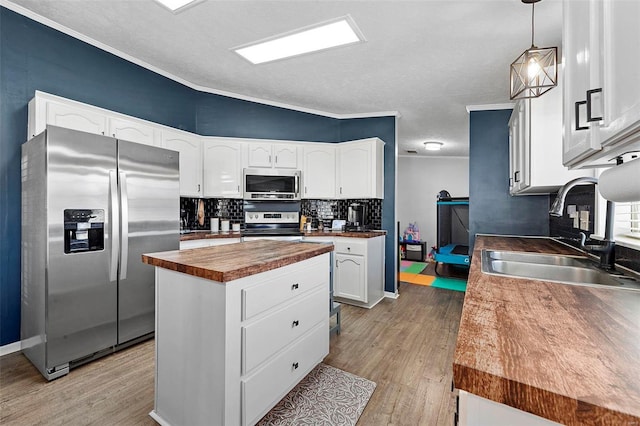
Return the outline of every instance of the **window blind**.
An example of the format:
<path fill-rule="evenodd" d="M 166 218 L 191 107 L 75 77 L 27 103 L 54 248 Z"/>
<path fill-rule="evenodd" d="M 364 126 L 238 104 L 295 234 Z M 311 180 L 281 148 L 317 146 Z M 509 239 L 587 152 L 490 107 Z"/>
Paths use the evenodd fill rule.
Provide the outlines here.
<path fill-rule="evenodd" d="M 640 239 L 640 202 L 630 202 L 626 203 L 615 203 L 615 219 L 614 232 L 616 236 L 625 236 Z"/>

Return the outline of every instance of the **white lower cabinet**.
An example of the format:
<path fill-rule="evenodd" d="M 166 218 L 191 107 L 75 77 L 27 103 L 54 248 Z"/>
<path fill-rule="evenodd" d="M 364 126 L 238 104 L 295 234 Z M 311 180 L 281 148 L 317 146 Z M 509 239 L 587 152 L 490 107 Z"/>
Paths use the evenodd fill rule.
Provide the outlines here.
<path fill-rule="evenodd" d="M 333 277 L 333 295 L 337 301 L 361 307 L 371 308 L 384 298 L 384 292 L 385 276 L 384 272 L 385 256 L 384 250 L 385 236 L 370 238 L 328 237 L 308 237 L 304 236 L 303 241 L 316 242 L 334 242 Z"/>
<path fill-rule="evenodd" d="M 291 265 L 224 283 L 209 280 L 161 268 L 156 268 L 156 383 L 155 406 L 150 415 L 159 423 L 165 425 L 254 425 L 329 353 L 329 288 L 330 254 L 326 253 Z"/>
<path fill-rule="evenodd" d="M 335 267 L 334 296 L 349 299 L 366 303 L 367 299 L 366 286 L 366 267 L 364 255 L 352 255 L 340 253 L 336 253 L 335 258 Z"/>
<path fill-rule="evenodd" d="M 521 410 L 483 398 L 460 389 L 459 394 L 459 400 L 457 405 L 458 413 L 458 426 L 510 425 L 529 426 L 555 426 L 560 424 L 552 421 Z"/>

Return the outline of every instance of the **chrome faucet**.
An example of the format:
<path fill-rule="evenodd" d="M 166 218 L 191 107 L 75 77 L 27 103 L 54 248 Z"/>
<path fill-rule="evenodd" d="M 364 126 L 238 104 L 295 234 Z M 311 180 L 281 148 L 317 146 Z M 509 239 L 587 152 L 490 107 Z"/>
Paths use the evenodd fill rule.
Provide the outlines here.
<path fill-rule="evenodd" d="M 615 204 L 611 201 L 607 200 L 606 213 L 605 234 L 602 244 L 592 244 L 586 245 L 586 235 L 581 232 L 580 248 L 590 253 L 596 254 L 600 257 L 599 267 L 606 270 L 613 270 L 615 262 L 615 243 L 613 239 L 613 235 Z M 568 182 L 558 190 L 558 194 L 549 211 L 550 216 L 562 217 L 563 213 L 565 200 L 569 190 L 578 185 L 588 183 L 597 184 L 599 179 L 591 177 L 579 177 Z"/>

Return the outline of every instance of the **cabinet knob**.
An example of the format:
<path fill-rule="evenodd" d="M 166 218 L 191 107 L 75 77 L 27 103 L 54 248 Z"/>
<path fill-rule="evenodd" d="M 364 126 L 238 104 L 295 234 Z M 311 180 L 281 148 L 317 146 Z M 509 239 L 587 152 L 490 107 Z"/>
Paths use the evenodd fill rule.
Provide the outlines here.
<path fill-rule="evenodd" d="M 299 326 L 299 320 L 294 320 L 292 323 L 292 328 Z"/>
<path fill-rule="evenodd" d="M 300 284 L 296 283 L 292 285 L 291 288 L 292 292 L 294 290 L 297 290 L 299 287 L 299 285 Z"/>
<path fill-rule="evenodd" d="M 294 370 L 298 369 L 299 365 L 298 362 L 296 362 L 292 364 L 292 369 Z"/>

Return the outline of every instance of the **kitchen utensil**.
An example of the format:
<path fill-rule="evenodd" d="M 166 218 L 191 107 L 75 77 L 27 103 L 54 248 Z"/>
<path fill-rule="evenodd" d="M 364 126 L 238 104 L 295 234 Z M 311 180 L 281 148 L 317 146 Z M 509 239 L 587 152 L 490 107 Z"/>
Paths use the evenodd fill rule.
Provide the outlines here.
<path fill-rule="evenodd" d="M 331 229 L 334 230 L 342 230 L 346 223 L 346 221 L 344 220 L 333 220 L 332 223 Z"/>
<path fill-rule="evenodd" d="M 198 203 L 197 215 L 198 223 L 201 227 L 202 226 L 204 225 L 204 203 L 202 199 L 201 198 Z"/>

